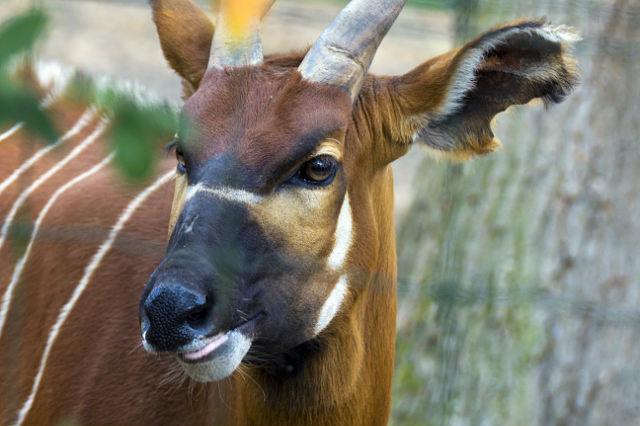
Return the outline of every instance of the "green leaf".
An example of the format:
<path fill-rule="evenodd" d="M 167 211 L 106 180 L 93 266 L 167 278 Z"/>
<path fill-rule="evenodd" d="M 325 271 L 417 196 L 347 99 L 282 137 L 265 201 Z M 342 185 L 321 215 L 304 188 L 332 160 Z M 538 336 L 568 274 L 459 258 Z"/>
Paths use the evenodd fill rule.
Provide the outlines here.
<path fill-rule="evenodd" d="M 37 94 L 29 87 L 20 85 L 17 78 L 12 78 L 7 74 L 6 66 L 16 55 L 30 51 L 45 29 L 48 19 L 44 11 L 40 9 L 34 8 L 13 17 L 0 24 L 0 124 L 14 124 L 22 121 L 26 130 L 50 142 L 57 140 L 57 133 L 51 120 L 42 109 Z"/>
<path fill-rule="evenodd" d="M 128 179 L 134 182 L 140 182 L 152 175 L 154 167 L 163 151 L 162 147 L 175 131 L 177 124 L 176 115 L 168 107 L 156 106 L 137 106 L 132 100 L 120 99 L 115 101 L 113 126 L 110 135 L 110 143 L 116 153 L 115 163 Z"/>
<path fill-rule="evenodd" d="M 39 9 L 33 8 L 0 24 L 0 67 L 4 67 L 11 58 L 17 54 L 26 52 L 31 50 L 33 46 L 44 30 L 48 21 L 46 13 Z"/>
<path fill-rule="evenodd" d="M 50 118 L 41 108 L 38 98 L 34 92 L 28 88 L 16 84 L 0 71 L 0 124 L 7 124 L 11 125 L 22 121 L 26 130 L 34 134 L 43 138 L 49 142 L 54 142 L 58 137 L 57 132 Z"/>

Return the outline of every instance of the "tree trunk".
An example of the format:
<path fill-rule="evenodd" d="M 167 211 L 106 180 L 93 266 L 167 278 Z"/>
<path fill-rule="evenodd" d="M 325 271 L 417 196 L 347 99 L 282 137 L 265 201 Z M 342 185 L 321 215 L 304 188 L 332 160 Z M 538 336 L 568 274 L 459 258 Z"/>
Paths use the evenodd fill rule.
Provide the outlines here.
<path fill-rule="evenodd" d="M 517 108 L 499 117 L 496 133 L 505 145 L 500 152 L 465 165 L 450 165 L 425 159 L 419 168 L 414 202 L 398 226 L 400 285 L 399 332 L 394 409 L 395 424 L 422 424 L 561 425 L 640 424 L 640 218 L 640 81 L 640 1 L 536 1 L 479 1 L 457 20 L 482 28 L 520 16 L 548 16 L 552 22 L 575 25 L 585 38 L 575 49 L 584 79 L 580 89 L 563 104 L 546 109 L 541 105 Z M 457 26 L 460 38 L 468 37 L 465 24 Z"/>

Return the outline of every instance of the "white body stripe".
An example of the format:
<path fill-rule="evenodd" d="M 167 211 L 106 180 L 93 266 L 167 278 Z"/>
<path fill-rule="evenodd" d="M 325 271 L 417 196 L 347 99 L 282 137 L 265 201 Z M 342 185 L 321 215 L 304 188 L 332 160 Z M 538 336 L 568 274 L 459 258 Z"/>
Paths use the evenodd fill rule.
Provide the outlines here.
<path fill-rule="evenodd" d="M 341 276 L 321 308 L 314 331 L 315 335 L 319 334 L 324 329 L 329 325 L 332 320 L 339 311 L 341 305 L 348 291 L 347 276 Z"/>
<path fill-rule="evenodd" d="M 17 261 L 10 281 L 5 291 L 0 309 L 0 335 L 1 337 L 15 287 L 18 283 L 31 251 L 33 245 L 43 221 L 48 212 L 55 203 L 66 191 L 99 171 L 103 168 L 113 159 L 114 155 L 112 154 L 105 159 L 88 170 L 72 179 L 59 188 L 51 197 L 40 212 L 35 222 L 31 236 L 26 249 L 22 257 Z"/>
<path fill-rule="evenodd" d="M 98 125 L 94 132 L 90 135 L 81 143 L 72 150 L 69 154 L 40 176 L 25 190 L 20 195 L 13 205 L 9 213 L 6 218 L 0 233 L 0 247 L 1 249 L 7 237 L 9 229 L 15 216 L 20 208 L 32 193 L 63 167 L 78 156 L 88 147 L 92 144 L 102 135 L 106 128 L 108 121 L 104 118 Z"/>
<path fill-rule="evenodd" d="M 208 187 L 201 183 L 199 183 L 194 186 L 189 187 L 186 195 L 185 202 L 187 202 L 195 196 L 200 194 L 211 195 L 223 199 L 245 204 L 258 204 L 262 199 L 262 197 L 258 195 L 245 190 L 226 187 L 222 187 L 214 188 Z"/>
<path fill-rule="evenodd" d="M 352 213 L 350 205 L 348 193 L 346 193 L 339 215 L 336 227 L 334 247 L 328 258 L 328 267 L 334 270 L 340 270 L 343 266 L 345 262 L 351 245 L 353 228 L 352 217 Z"/>
<path fill-rule="evenodd" d="M 27 160 L 7 178 L 0 184 L 0 194 L 10 185 L 14 182 L 26 171 L 45 155 L 58 146 L 69 139 L 75 136 L 85 128 L 96 115 L 97 111 L 95 107 L 91 107 L 85 111 L 75 125 L 54 143 L 46 146 L 38 151 Z"/>
<path fill-rule="evenodd" d="M 72 311 L 75 305 L 88 285 L 93 275 L 100 265 L 102 261 L 112 247 L 118 235 L 135 212 L 149 196 L 174 177 L 175 172 L 171 171 L 161 177 L 134 198 L 125 209 L 111 230 L 107 238 L 100 247 L 86 267 L 83 275 L 70 298 L 60 311 L 56 322 L 50 332 L 38 368 L 31 391 L 27 399 L 18 414 L 18 418 L 15 425 L 22 425 L 32 406 L 40 384 L 52 348 L 64 323 Z"/>
<path fill-rule="evenodd" d="M 1 134 L 0 135 L 0 142 L 2 142 L 10 137 L 23 127 L 23 123 L 18 123 L 6 131 Z"/>

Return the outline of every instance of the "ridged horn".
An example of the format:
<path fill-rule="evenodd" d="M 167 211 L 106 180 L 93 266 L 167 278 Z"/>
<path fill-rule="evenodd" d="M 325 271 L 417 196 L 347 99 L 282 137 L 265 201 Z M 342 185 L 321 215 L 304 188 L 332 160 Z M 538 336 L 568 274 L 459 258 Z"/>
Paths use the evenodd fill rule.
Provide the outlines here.
<path fill-rule="evenodd" d="M 306 80 L 335 85 L 347 90 L 350 94 L 352 101 L 356 100 L 364 79 L 379 45 L 405 4 L 407 0 L 352 0 L 340 13 L 314 44 L 300 65 L 298 70 Z"/>
<path fill-rule="evenodd" d="M 263 54 L 260 36 L 260 22 L 271 7 L 275 0 L 220 0 L 215 34 L 214 34 L 209 62 L 209 68 L 236 67 L 258 65 L 263 62 Z"/>

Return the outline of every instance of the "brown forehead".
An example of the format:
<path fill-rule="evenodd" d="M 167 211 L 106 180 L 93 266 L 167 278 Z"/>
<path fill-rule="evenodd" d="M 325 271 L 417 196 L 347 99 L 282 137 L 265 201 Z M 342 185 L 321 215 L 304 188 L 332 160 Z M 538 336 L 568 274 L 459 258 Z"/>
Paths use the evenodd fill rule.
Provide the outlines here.
<path fill-rule="evenodd" d="M 184 117 L 196 128 L 195 137 L 188 137 L 189 149 L 196 162 L 202 162 L 217 155 L 228 154 L 238 160 L 240 164 L 251 168 L 258 167 L 264 170 L 281 163 L 284 159 L 302 155 L 310 150 L 323 138 L 345 130 L 351 113 L 351 103 L 347 93 L 333 86 L 311 83 L 302 79 L 296 69 L 262 66 L 220 70 L 211 69 L 205 76 L 198 90 L 185 104 Z"/>

